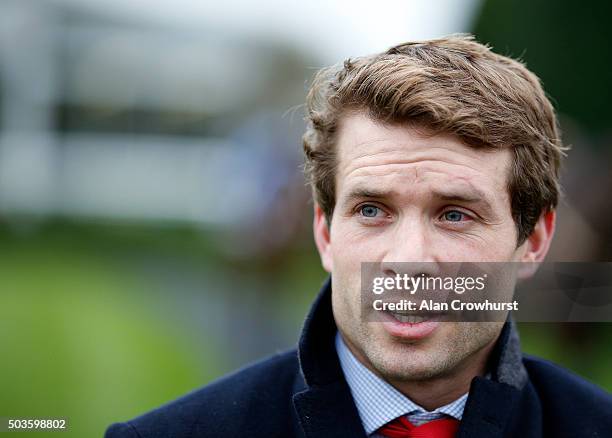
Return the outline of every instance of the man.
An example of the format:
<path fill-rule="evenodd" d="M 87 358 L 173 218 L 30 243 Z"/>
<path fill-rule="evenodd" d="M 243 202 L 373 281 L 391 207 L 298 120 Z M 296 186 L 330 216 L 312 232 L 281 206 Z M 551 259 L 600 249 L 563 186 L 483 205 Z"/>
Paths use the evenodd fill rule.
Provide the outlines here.
<path fill-rule="evenodd" d="M 308 96 L 308 127 L 304 136 L 305 170 L 314 194 L 314 236 L 324 269 L 331 274 L 307 317 L 298 347 L 237 372 L 183 398 L 129 422 L 111 426 L 106 437 L 366 437 L 542 437 L 612 437 L 612 398 L 606 392 L 549 362 L 523 356 L 512 320 L 499 323 L 441 322 L 423 317 L 396 314 L 381 322 L 365 322 L 360 315 L 361 262 L 379 262 L 389 276 L 395 275 L 394 262 L 541 262 L 547 254 L 555 229 L 555 209 L 559 196 L 559 170 L 563 149 L 554 112 L 536 77 L 519 62 L 496 54 L 469 37 L 455 36 L 436 40 L 402 44 L 376 55 L 354 59 L 318 72 Z"/>

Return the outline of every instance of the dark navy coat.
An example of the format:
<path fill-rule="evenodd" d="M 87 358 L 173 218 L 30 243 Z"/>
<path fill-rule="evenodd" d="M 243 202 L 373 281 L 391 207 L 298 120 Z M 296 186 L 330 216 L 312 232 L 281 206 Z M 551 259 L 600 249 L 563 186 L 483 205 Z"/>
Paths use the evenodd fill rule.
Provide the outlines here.
<path fill-rule="evenodd" d="M 238 371 L 166 405 L 127 422 L 112 425 L 106 432 L 106 438 L 281 437 L 346 437 L 357 438 L 366 436 L 335 351 L 334 339 L 336 328 L 331 309 L 331 287 L 328 279 L 305 321 L 298 348 L 274 356 Z M 513 322 L 506 322 L 490 360 L 491 379 L 476 377 L 471 382 L 469 395 L 457 437 L 517 437 L 521 438 L 542 437 L 563 438 L 612 437 L 612 395 L 553 363 L 522 355 Z"/>

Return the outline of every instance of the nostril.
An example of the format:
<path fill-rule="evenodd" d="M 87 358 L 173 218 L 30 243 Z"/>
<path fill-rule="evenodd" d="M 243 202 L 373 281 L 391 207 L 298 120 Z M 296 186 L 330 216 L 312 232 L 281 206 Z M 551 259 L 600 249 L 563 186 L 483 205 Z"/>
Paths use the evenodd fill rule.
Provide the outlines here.
<path fill-rule="evenodd" d="M 385 268 L 384 270 L 383 268 L 383 274 L 386 276 L 393 277 L 397 275 L 397 274 L 394 270 L 389 268 Z"/>

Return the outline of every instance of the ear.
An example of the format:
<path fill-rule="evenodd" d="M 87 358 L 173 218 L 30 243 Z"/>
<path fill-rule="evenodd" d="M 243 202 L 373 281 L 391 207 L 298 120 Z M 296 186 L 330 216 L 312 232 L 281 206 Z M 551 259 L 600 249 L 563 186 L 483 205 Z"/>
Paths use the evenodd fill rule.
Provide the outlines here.
<path fill-rule="evenodd" d="M 543 213 L 538 220 L 533 231 L 526 241 L 526 247 L 523 255 L 521 261 L 526 262 L 542 262 L 547 254 L 551 244 L 554 233 L 556 220 L 556 213 L 554 210 L 550 210 Z"/>
<path fill-rule="evenodd" d="M 333 260 L 331 252 L 331 237 L 329 228 L 323 211 L 316 201 L 314 207 L 314 216 L 313 227 L 314 237 L 321 260 L 323 268 L 328 272 L 331 273 L 333 268 Z"/>
<path fill-rule="evenodd" d="M 539 267 L 539 263 L 543 261 L 550 247 L 554 233 L 556 220 L 556 213 L 553 209 L 552 210 L 542 213 L 535 226 L 533 231 L 526 241 L 523 243 L 524 251 L 520 259 L 521 263 L 518 273 L 520 279 L 526 279 L 532 277 Z"/>

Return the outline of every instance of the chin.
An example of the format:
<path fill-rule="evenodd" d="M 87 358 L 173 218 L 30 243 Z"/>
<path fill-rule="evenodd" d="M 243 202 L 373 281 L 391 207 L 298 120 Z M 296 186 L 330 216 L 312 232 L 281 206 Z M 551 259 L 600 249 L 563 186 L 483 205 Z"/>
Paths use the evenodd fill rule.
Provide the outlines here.
<path fill-rule="evenodd" d="M 444 373 L 449 367 L 449 358 L 445 356 L 443 351 L 435 351 L 423 350 L 417 346 L 402 344 L 381 349 L 375 348 L 375 351 L 368 352 L 369 360 L 377 372 L 386 379 L 393 380 L 407 381 L 420 380 L 428 380 Z"/>

